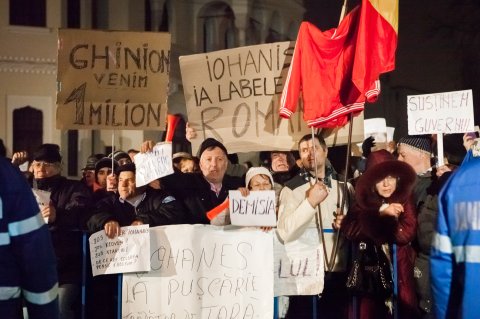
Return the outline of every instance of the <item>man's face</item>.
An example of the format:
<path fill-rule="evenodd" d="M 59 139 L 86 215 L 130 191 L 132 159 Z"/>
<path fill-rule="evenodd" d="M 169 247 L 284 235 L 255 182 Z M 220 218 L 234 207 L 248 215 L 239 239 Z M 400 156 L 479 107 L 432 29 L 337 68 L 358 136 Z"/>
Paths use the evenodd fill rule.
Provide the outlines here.
<path fill-rule="evenodd" d="M 287 159 L 287 154 L 280 152 L 272 152 L 271 155 L 271 167 L 272 171 L 277 172 L 285 172 L 289 170 L 289 167 Z"/>
<path fill-rule="evenodd" d="M 107 184 L 106 182 L 107 180 L 107 176 L 112 173 L 112 169 L 109 167 L 105 167 L 100 169 L 99 168 L 97 175 L 97 182 L 102 188 L 106 188 Z"/>
<path fill-rule="evenodd" d="M 86 185 L 90 187 L 94 184 L 95 180 L 95 170 L 87 170 L 87 169 L 83 171 L 83 177 Z"/>
<path fill-rule="evenodd" d="M 307 170 L 311 171 L 315 171 L 315 156 L 316 158 L 317 168 L 324 168 L 328 152 L 328 149 L 324 149 L 320 144 L 317 139 L 312 139 L 310 140 L 301 142 L 299 145 L 299 149 L 300 157 L 302 164 Z M 315 147 L 315 154 L 314 151 L 313 144 Z"/>
<path fill-rule="evenodd" d="M 60 174 L 60 163 L 56 162 L 57 163 L 51 163 L 43 161 L 34 161 L 31 165 L 33 170 L 33 174 L 35 179 L 39 179 L 51 177 Z"/>
<path fill-rule="evenodd" d="M 416 172 L 417 173 L 421 173 L 423 169 L 422 162 L 423 164 L 425 154 L 410 147 L 403 144 L 400 144 L 397 149 L 398 155 L 398 160 L 406 163 L 410 165 Z"/>
<path fill-rule="evenodd" d="M 123 171 L 119 173 L 118 182 L 118 190 L 119 196 L 123 199 L 127 199 L 131 197 L 135 196 L 136 192 L 135 175 L 135 173 L 130 171 Z"/>
<path fill-rule="evenodd" d="M 211 183 L 221 183 L 225 174 L 227 167 L 227 158 L 224 152 L 220 148 L 216 147 L 214 148 L 205 150 L 202 154 L 200 158 L 200 168 L 205 178 Z"/>

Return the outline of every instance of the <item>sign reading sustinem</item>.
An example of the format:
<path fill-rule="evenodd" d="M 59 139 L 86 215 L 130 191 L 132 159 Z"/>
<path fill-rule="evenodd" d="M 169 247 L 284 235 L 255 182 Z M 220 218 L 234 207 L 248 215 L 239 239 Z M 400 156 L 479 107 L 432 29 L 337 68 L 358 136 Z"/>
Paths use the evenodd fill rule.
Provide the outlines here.
<path fill-rule="evenodd" d="M 473 107 L 472 90 L 464 90 L 462 91 L 457 91 L 407 96 L 408 132 L 409 135 L 450 133 L 461 133 L 474 131 L 474 118 Z"/>

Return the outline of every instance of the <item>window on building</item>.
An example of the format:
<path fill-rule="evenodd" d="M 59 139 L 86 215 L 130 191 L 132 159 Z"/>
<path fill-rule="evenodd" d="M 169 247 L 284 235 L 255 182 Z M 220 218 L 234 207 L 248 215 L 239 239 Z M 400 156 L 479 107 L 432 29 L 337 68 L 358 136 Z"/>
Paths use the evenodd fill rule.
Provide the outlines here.
<path fill-rule="evenodd" d="M 46 0 L 9 0 L 9 24 L 12 25 L 26 26 L 39 27 L 46 27 Z"/>
<path fill-rule="evenodd" d="M 169 26 L 168 5 L 166 1 L 162 5 L 162 1 L 158 0 L 145 0 L 145 31 L 152 31 L 169 32 Z"/>
<path fill-rule="evenodd" d="M 25 106 L 25 107 L 14 110 L 13 115 L 13 152 L 22 151 L 24 150 L 31 154 L 43 143 L 43 112 L 30 106 Z"/>
<path fill-rule="evenodd" d="M 209 52 L 234 47 L 236 46 L 235 32 L 236 32 L 234 23 L 235 17 L 231 7 L 224 3 L 214 3 L 208 5 L 202 9 L 199 17 L 202 29 L 203 29 L 203 52 Z"/>

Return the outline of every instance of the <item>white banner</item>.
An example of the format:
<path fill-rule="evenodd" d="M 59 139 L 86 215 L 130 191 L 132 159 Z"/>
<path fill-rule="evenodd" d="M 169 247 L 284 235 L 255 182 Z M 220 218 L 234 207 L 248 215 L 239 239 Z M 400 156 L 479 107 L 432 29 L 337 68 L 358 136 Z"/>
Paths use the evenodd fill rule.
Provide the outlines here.
<path fill-rule="evenodd" d="M 151 228 L 151 271 L 147 273 L 123 275 L 122 318 L 242 318 L 271 319 L 273 315 L 273 247 L 272 232 L 265 233 L 257 229 L 245 229 L 216 227 L 209 225 L 170 225 Z"/>
<path fill-rule="evenodd" d="M 238 226 L 276 226 L 276 210 L 275 191 L 251 191 L 249 196 L 244 196 L 238 191 L 229 191 L 229 205 L 231 224 Z"/>
<path fill-rule="evenodd" d="M 151 152 L 143 153 L 139 153 L 134 156 L 136 171 L 136 186 L 139 187 L 143 186 L 161 177 L 169 175 L 174 173 L 172 161 L 172 143 L 157 143 Z"/>
<path fill-rule="evenodd" d="M 430 94 L 407 96 L 408 130 L 408 134 L 412 135 L 450 133 L 462 133 L 474 131 L 474 120 L 473 105 L 472 90 L 465 90 L 463 91 L 456 91 Z"/>
<path fill-rule="evenodd" d="M 150 244 L 149 225 L 140 225 L 136 226 L 121 227 L 121 233 L 118 237 L 111 239 L 107 237 L 104 230 L 95 233 L 89 237 L 92 270 L 93 276 L 104 274 L 108 274 L 147 271 L 150 269 Z"/>
<path fill-rule="evenodd" d="M 274 283 L 274 288 L 275 296 L 290 295 L 314 295 L 322 292 L 324 285 L 324 258 L 320 239 L 319 241 L 318 230 L 314 228 L 307 228 L 303 235 L 297 240 L 284 244 L 279 240 L 277 236 L 274 236 L 274 251 L 275 261 L 274 268 L 275 272 Z"/>

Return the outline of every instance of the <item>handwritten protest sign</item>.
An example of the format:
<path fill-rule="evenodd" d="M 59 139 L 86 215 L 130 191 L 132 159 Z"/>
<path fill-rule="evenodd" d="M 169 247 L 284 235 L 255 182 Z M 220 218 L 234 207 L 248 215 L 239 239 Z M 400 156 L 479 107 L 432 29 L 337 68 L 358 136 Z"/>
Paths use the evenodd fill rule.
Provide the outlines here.
<path fill-rule="evenodd" d="M 303 112 L 296 112 L 290 120 L 281 119 L 278 112 L 281 95 L 294 49 L 294 42 L 279 42 L 276 43 L 256 45 L 180 57 L 180 65 L 189 123 L 198 133 L 196 138 L 192 140 L 192 152 L 196 152 L 201 142 L 208 137 L 213 137 L 223 142 L 231 153 L 250 151 L 273 150 L 290 150 L 296 148 L 296 142 L 304 135 L 311 132 L 303 121 Z M 333 136 L 326 142 L 330 145 L 339 145 L 347 142 L 348 130 L 328 130 L 324 136 Z M 353 142 L 363 141 L 363 123 L 355 121 Z M 302 109 L 301 101 L 298 109 Z"/>
<path fill-rule="evenodd" d="M 457 91 L 418 95 L 407 96 L 408 130 L 409 135 L 426 134 L 453 133 L 462 133 L 474 131 L 474 122 L 473 105 L 472 90 L 465 90 L 463 91 Z"/>
<path fill-rule="evenodd" d="M 314 228 L 308 228 L 300 238 L 294 241 L 284 244 L 279 240 L 277 236 L 274 236 L 274 268 L 275 272 L 274 283 L 274 290 L 275 296 L 290 295 L 314 295 L 322 292 L 324 285 L 324 259 L 318 235 L 318 230 Z"/>
<path fill-rule="evenodd" d="M 151 152 L 136 154 L 134 158 L 136 167 L 136 186 L 138 187 L 143 186 L 158 178 L 172 174 L 173 174 L 172 153 L 172 143 L 157 143 L 154 147 Z"/>
<path fill-rule="evenodd" d="M 101 31 L 72 29 L 60 29 L 59 35 L 57 80 L 59 84 L 59 91 L 57 95 L 57 129 L 82 129 L 86 128 L 105 129 L 165 129 L 168 77 L 170 61 L 170 34 L 154 32 Z"/>
<path fill-rule="evenodd" d="M 244 196 L 238 191 L 229 191 L 229 205 L 231 224 L 239 226 L 276 226 L 276 210 L 275 191 L 251 191 L 249 196 Z"/>
<path fill-rule="evenodd" d="M 40 210 L 49 205 L 50 202 L 51 192 L 38 189 L 32 189 L 32 191 L 36 200 Z M 45 223 L 48 223 L 48 219 L 49 218 L 45 217 L 44 218 Z"/>
<path fill-rule="evenodd" d="M 151 272 L 139 274 L 128 274 L 123 276 L 122 303 L 122 318 L 128 319 L 149 317 L 156 318 L 244 318 L 271 319 L 273 315 L 273 248 L 272 233 L 267 233 L 254 229 L 237 229 L 217 227 L 209 225 L 171 225 L 151 228 Z"/>
<path fill-rule="evenodd" d="M 108 274 L 132 272 L 147 271 L 150 269 L 150 246 L 149 225 L 140 225 L 134 226 L 122 227 L 120 235 L 113 239 L 106 237 L 104 229 L 90 236 L 89 240 L 90 246 L 91 261 L 93 276 L 104 274 Z"/>

